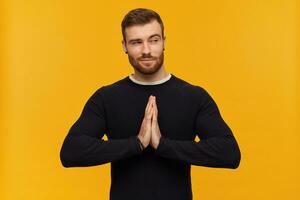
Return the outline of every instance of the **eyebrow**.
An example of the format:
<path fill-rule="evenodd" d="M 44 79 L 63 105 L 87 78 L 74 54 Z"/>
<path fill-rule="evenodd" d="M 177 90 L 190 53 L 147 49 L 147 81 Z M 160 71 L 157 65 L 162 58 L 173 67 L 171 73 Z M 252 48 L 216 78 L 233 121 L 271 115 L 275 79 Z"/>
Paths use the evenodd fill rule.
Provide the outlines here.
<path fill-rule="evenodd" d="M 162 37 L 158 34 L 154 34 L 150 36 L 149 39 L 154 37 L 157 36 L 161 38 Z M 135 41 L 139 41 L 142 39 L 132 39 L 127 42 L 130 43 Z"/>

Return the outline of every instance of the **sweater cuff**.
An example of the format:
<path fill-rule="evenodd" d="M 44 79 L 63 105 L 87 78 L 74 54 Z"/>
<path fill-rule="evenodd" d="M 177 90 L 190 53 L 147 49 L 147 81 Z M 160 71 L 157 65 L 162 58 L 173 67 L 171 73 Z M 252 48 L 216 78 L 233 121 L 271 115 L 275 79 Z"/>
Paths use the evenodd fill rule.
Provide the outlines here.
<path fill-rule="evenodd" d="M 133 136 L 130 138 L 132 150 L 134 153 L 135 154 L 141 154 L 142 152 L 142 148 L 141 150 L 140 144 L 138 140 L 137 136 Z"/>
<path fill-rule="evenodd" d="M 155 154 L 161 154 L 164 150 L 166 147 L 166 145 L 168 141 L 167 142 L 168 139 L 162 136 L 161 135 L 160 141 L 155 151 Z"/>

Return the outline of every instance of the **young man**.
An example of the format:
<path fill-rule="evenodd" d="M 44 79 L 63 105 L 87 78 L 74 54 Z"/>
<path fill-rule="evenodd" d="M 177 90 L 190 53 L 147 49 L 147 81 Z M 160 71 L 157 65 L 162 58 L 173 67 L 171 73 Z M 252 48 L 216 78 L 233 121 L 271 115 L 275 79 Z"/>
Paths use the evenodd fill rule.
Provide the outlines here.
<path fill-rule="evenodd" d="M 134 73 L 112 84 L 101 87 L 88 99 L 79 118 L 70 129 L 64 141 L 60 154 L 61 161 L 64 167 L 75 167 L 94 166 L 111 162 L 111 179 L 110 200 L 164 200 L 168 199 L 177 200 L 191 200 L 193 196 L 191 186 L 190 165 L 220 168 L 238 168 L 240 161 L 240 150 L 231 130 L 222 118 L 215 102 L 204 88 L 193 85 L 166 71 L 163 64 L 165 41 L 163 22 L 158 14 L 152 10 L 139 8 L 131 11 L 122 20 L 123 48 L 128 57 L 130 63 L 134 69 Z M 107 142 L 102 139 L 104 133 L 108 138 Z M 197 134 L 200 139 L 199 143 L 194 140 Z"/>

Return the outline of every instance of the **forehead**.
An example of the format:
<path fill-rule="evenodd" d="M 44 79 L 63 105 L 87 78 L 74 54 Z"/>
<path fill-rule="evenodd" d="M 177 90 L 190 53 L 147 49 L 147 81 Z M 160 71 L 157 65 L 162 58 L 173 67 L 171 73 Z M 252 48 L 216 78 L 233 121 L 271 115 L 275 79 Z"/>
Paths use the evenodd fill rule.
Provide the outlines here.
<path fill-rule="evenodd" d="M 126 28 L 125 31 L 127 40 L 140 38 L 139 39 L 147 38 L 152 35 L 157 34 L 158 34 L 161 36 L 162 32 L 160 24 L 155 20 L 154 20 L 149 23 L 141 25 L 134 25 Z"/>

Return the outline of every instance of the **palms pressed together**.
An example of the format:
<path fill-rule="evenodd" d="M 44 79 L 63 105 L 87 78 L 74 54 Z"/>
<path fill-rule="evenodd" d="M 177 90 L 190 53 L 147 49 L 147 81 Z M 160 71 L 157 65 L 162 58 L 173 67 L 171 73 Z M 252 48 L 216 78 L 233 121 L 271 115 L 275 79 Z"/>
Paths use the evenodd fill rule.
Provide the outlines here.
<path fill-rule="evenodd" d="M 158 114 L 158 111 L 155 96 L 151 95 L 148 100 L 147 106 L 146 106 L 144 118 L 142 122 L 141 128 L 138 136 L 144 148 L 146 148 L 149 144 L 155 149 L 157 149 L 161 137 L 161 133 L 159 127 L 157 118 Z"/>

